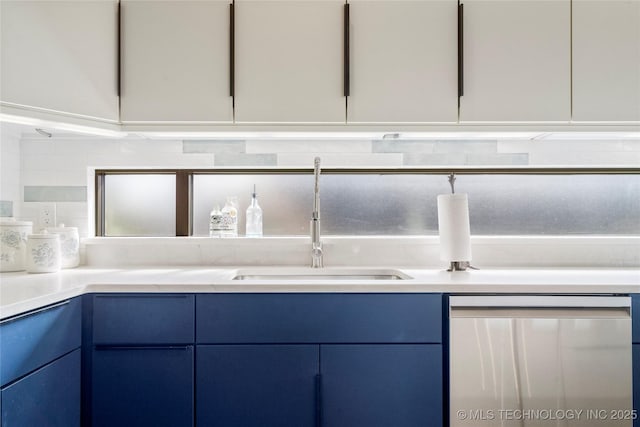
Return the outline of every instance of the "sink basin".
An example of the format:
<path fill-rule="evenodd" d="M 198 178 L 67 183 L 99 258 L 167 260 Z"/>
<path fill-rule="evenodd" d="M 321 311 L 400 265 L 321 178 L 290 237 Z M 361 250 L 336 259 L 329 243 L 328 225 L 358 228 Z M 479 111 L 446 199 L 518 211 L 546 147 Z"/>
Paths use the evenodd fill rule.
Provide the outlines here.
<path fill-rule="evenodd" d="M 305 268 L 275 268 L 271 269 L 254 269 L 238 270 L 232 280 L 276 280 L 293 281 L 308 280 L 321 281 L 344 280 L 372 281 L 373 280 L 402 280 L 411 279 L 411 277 L 398 270 L 388 269 L 356 269 L 322 268 L 317 269 Z"/>

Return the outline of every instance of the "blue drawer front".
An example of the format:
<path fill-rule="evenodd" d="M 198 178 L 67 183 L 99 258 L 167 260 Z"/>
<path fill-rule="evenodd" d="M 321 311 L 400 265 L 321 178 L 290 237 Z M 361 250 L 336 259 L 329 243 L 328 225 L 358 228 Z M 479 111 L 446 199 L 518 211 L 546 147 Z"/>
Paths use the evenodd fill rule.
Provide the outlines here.
<path fill-rule="evenodd" d="M 94 295 L 93 314 L 93 344 L 130 344 L 134 345 L 157 344 L 188 344 L 194 342 L 194 295 L 127 295 Z"/>
<path fill-rule="evenodd" d="M 633 294 L 632 297 L 632 334 L 634 343 L 640 343 L 640 294 Z"/>
<path fill-rule="evenodd" d="M 442 343 L 442 295 L 438 294 L 198 294 L 196 304 L 196 337 L 198 343 L 219 344 L 242 343 Z"/>
<path fill-rule="evenodd" d="M 36 426 L 59 427 L 80 427 L 81 401 L 81 365 L 80 348 L 23 378 L 1 391 L 2 406 L 2 425 L 8 427 L 31 427 Z"/>
<path fill-rule="evenodd" d="M 69 352 L 81 346 L 81 305 L 79 297 L 32 313 L 7 320 L 0 324 L 0 381 L 3 386 Z"/>

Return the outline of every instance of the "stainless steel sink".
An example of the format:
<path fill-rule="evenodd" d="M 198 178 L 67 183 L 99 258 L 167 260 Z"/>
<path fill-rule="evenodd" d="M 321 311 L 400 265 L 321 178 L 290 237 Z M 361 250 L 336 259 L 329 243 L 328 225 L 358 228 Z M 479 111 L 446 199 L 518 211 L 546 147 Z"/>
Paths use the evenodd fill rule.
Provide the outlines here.
<path fill-rule="evenodd" d="M 411 279 L 411 277 L 398 270 L 386 269 L 340 269 L 324 268 L 318 269 L 296 268 L 284 268 L 280 269 L 254 269 L 238 270 L 232 280 L 277 280 L 294 281 L 307 280 L 322 281 L 345 280 L 371 281 L 374 280 L 402 280 Z"/>

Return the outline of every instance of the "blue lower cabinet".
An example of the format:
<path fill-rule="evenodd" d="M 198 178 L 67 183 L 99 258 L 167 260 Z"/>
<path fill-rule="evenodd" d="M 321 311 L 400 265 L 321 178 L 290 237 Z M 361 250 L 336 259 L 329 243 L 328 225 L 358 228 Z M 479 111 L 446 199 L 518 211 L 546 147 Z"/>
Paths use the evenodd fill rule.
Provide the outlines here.
<path fill-rule="evenodd" d="M 393 344 L 389 345 L 321 345 L 321 376 L 322 426 L 329 427 L 390 427 L 408 427 L 441 426 L 443 422 L 443 396 L 442 345 L 406 345 Z"/>
<path fill-rule="evenodd" d="M 32 427 L 36 426 L 59 427 L 79 427 L 81 411 L 81 349 L 76 349 L 70 353 L 50 363 L 1 390 L 2 427 Z"/>
<path fill-rule="evenodd" d="M 636 416 L 640 418 L 640 344 L 634 344 L 633 347 L 633 407 L 636 412 Z M 634 427 L 640 427 L 640 419 L 636 418 L 634 421 Z"/>
<path fill-rule="evenodd" d="M 92 426 L 145 427 L 187 427 L 193 425 L 194 391 L 194 354 L 193 345 L 179 347 L 97 347 L 93 353 L 92 378 Z"/>
<path fill-rule="evenodd" d="M 317 386 L 317 377 L 319 365 L 319 345 L 202 345 L 197 347 L 196 412 L 196 422 L 197 426 L 252 427 L 315 427 L 319 413 Z"/>
<path fill-rule="evenodd" d="M 79 298 L 74 298 L 33 312 L 0 322 L 0 386 L 4 386 L 81 346 L 81 302 Z"/>

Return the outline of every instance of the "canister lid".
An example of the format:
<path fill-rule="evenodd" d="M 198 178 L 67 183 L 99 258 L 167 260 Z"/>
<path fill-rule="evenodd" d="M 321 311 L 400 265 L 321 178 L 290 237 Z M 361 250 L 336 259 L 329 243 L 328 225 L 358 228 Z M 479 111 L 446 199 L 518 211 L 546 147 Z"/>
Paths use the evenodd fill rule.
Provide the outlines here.
<path fill-rule="evenodd" d="M 1 218 L 0 219 L 0 226 L 32 226 L 32 222 L 30 221 L 17 221 L 15 218 L 11 217 L 3 217 Z"/>

